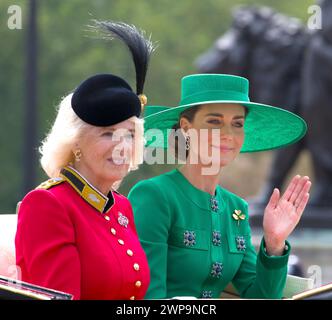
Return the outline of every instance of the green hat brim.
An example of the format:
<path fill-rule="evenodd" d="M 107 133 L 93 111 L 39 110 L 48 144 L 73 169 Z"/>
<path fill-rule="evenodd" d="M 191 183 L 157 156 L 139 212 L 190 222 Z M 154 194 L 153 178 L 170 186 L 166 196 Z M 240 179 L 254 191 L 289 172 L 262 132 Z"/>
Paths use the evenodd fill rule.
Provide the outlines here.
<path fill-rule="evenodd" d="M 151 137 L 156 138 L 152 140 L 147 139 L 147 146 L 151 147 L 168 148 L 168 139 L 169 133 L 172 128 L 178 121 L 181 113 L 185 110 L 197 105 L 222 103 L 229 104 L 239 104 L 245 106 L 249 111 L 246 117 L 244 127 L 245 137 L 241 152 L 255 152 L 275 149 L 287 146 L 300 140 L 305 134 L 307 130 L 307 126 L 304 120 L 300 117 L 293 113 L 283 109 L 260 103 L 229 100 L 221 101 L 201 101 L 197 103 L 193 103 L 176 107 L 158 107 L 162 109 L 153 111 L 154 106 L 149 107 L 152 109 L 144 119 L 145 132 L 150 131 Z M 163 138 L 154 136 L 154 130 L 162 130 Z"/>

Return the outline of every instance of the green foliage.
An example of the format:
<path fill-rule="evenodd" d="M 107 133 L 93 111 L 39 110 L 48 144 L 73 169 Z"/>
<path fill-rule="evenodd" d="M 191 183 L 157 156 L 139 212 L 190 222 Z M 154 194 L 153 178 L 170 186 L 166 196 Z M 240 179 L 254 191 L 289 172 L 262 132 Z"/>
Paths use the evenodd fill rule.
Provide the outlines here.
<path fill-rule="evenodd" d="M 286 14 L 296 16 L 304 21 L 308 18 L 307 7 L 315 2 L 311 0 L 266 0 L 262 1 L 244 0 L 240 1 L 212 0 L 171 0 L 69 0 L 38 0 L 38 20 L 39 36 L 38 95 L 39 141 L 50 127 L 55 115 L 55 108 L 61 97 L 71 91 L 82 80 L 89 75 L 100 72 L 111 72 L 127 78 L 134 86 L 134 69 L 124 48 L 116 42 L 108 43 L 102 40 L 95 39 L 91 32 L 86 31 L 91 19 L 120 20 L 137 25 L 152 35 L 152 39 L 158 42 L 158 47 L 152 58 L 145 91 L 151 104 L 175 105 L 179 101 L 181 76 L 196 72 L 194 62 L 197 57 L 213 44 L 216 39 L 226 31 L 231 21 L 231 9 L 238 4 L 268 5 Z M 17 201 L 22 198 L 22 167 L 24 156 L 22 149 L 24 124 L 25 92 L 26 27 L 28 12 L 28 0 L 0 0 L 0 36 L 1 40 L 0 61 L 0 102 L 2 112 L 0 130 L 0 212 L 13 212 Z M 125 180 L 120 190 L 126 194 L 133 183 L 139 180 L 169 169 L 168 167 L 145 166 L 133 173 Z M 7 26 L 8 7 L 13 4 L 21 5 L 23 15 L 23 30 L 9 30 Z M 37 164 L 38 168 L 39 180 L 46 178 Z"/>

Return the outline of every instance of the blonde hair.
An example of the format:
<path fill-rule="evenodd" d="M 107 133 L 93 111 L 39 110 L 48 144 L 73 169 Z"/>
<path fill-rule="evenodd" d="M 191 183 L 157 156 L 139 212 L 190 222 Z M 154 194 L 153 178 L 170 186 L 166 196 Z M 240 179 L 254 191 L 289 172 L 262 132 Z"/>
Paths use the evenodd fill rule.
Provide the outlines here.
<path fill-rule="evenodd" d="M 68 165 L 75 160 L 74 159 L 73 150 L 80 137 L 84 134 L 84 132 L 93 126 L 83 121 L 76 115 L 71 106 L 72 93 L 62 99 L 59 105 L 56 118 L 51 129 L 43 141 L 39 149 L 41 156 L 40 162 L 43 169 L 47 175 L 51 178 L 59 177 L 60 172 L 63 167 Z M 135 123 L 136 130 L 135 135 L 135 147 L 130 165 L 129 170 L 137 169 L 139 164 L 143 162 L 144 135 L 143 120 L 136 117 L 129 118 Z"/>

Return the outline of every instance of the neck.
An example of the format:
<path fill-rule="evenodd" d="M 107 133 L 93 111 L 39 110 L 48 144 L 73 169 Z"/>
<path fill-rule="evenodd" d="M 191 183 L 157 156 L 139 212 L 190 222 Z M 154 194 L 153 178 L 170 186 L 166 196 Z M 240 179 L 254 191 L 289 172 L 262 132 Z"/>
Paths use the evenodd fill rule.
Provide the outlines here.
<path fill-rule="evenodd" d="M 85 169 L 85 167 L 76 162 L 72 167 L 77 171 L 94 187 L 100 192 L 107 197 L 112 187 L 115 182 L 116 181 L 106 181 L 103 179 L 99 179 L 95 176 L 91 174 L 89 170 Z"/>
<path fill-rule="evenodd" d="M 186 164 L 180 168 L 180 171 L 192 185 L 199 189 L 212 195 L 216 194 L 215 193 L 216 188 L 220 180 L 221 172 L 221 168 L 216 174 L 212 175 L 202 175 L 202 170 L 204 167 L 200 164 Z"/>

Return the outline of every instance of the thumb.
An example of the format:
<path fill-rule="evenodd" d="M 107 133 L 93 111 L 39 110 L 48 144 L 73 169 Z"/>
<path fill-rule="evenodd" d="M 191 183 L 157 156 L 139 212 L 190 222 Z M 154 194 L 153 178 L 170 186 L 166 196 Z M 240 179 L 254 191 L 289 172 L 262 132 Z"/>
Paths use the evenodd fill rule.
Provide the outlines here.
<path fill-rule="evenodd" d="M 273 191 L 273 192 L 267 205 L 267 208 L 272 209 L 274 209 L 277 205 L 279 201 L 280 195 L 279 189 L 277 188 L 276 187 Z"/>

